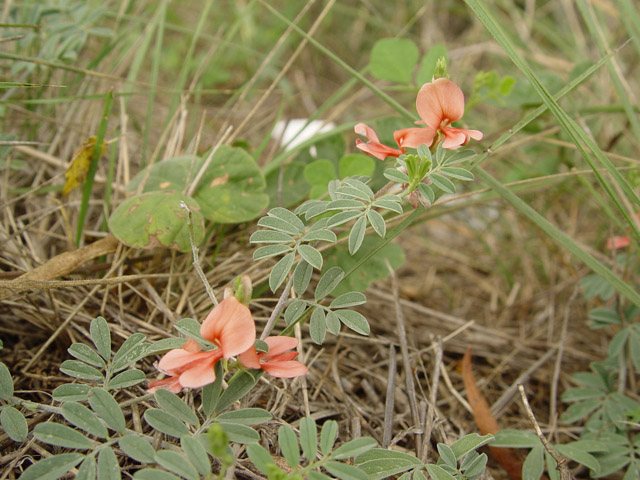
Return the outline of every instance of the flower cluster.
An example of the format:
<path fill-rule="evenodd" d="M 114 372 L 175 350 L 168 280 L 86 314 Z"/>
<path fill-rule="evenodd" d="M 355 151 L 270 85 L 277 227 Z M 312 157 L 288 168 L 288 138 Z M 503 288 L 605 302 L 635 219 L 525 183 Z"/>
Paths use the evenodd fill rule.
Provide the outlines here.
<path fill-rule="evenodd" d="M 403 154 L 406 148 L 416 148 L 423 144 L 429 147 L 436 141 L 437 144 L 444 137 L 442 147 L 448 149 L 456 149 L 467 144 L 470 138 L 481 141 L 483 134 L 479 131 L 452 127 L 450 124 L 461 119 L 464 113 L 464 96 L 462 91 L 456 84 L 445 78 L 440 78 L 432 82 L 424 84 L 418 92 L 416 106 L 421 121 L 415 122 L 426 126 L 402 129 L 394 132 L 394 138 L 399 148 L 394 148 L 380 143 L 378 136 L 373 129 L 361 122 L 354 127 L 355 133 L 367 137 L 367 144 L 358 139 L 355 144 L 360 150 L 383 161 L 387 156 L 397 157 Z"/>
<path fill-rule="evenodd" d="M 182 348 L 174 349 L 165 354 L 158 364 L 158 369 L 169 376 L 165 379 L 149 382 L 149 392 L 153 393 L 157 388 L 165 388 L 175 393 L 179 392 L 184 388 L 199 388 L 215 381 L 214 367 L 218 360 L 237 356 L 241 364 L 248 368 L 262 369 L 273 376 L 287 378 L 303 375 L 307 372 L 307 367 L 295 360 L 298 352 L 288 351 L 297 347 L 297 340 L 289 337 L 269 337 L 265 340 L 270 350 L 266 353 L 256 352 L 254 345 L 256 334 L 255 323 L 248 307 L 241 303 L 232 295 L 223 300 L 210 312 L 201 326 L 200 331 L 201 337 L 218 347 L 204 352 L 196 340 L 188 339 Z"/>

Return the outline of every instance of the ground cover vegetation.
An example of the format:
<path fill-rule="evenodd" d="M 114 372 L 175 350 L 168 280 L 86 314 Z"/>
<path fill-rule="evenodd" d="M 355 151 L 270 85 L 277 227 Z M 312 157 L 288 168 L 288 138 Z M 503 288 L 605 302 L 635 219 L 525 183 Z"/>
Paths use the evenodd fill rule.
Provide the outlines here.
<path fill-rule="evenodd" d="M 203 478 L 471 480 L 478 478 L 640 478 L 640 322 L 636 248 L 640 239 L 638 186 L 640 13 L 632 0 L 496 1 L 212 1 L 6 1 L 1 10 L 0 161 L 0 479 L 53 480 L 57 478 L 187 480 Z"/>

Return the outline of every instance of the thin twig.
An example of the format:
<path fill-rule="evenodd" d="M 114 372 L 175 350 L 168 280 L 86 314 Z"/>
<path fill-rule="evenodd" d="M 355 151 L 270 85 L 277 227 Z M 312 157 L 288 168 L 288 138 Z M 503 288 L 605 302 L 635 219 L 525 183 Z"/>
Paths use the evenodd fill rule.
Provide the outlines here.
<path fill-rule="evenodd" d="M 428 454 L 430 445 L 430 440 L 434 425 L 435 416 L 437 408 L 436 403 L 440 377 L 440 368 L 443 355 L 442 340 L 439 336 L 436 342 L 434 342 L 435 354 L 434 363 L 432 373 L 431 385 L 427 415 L 424 424 L 423 453 L 421 459 L 426 462 L 428 458 Z"/>
<path fill-rule="evenodd" d="M 269 319 L 261 335 L 260 339 L 264 340 L 271 332 L 290 295 L 291 288 L 293 284 L 293 275 L 291 275 L 276 305 L 273 310 Z"/>
<path fill-rule="evenodd" d="M 519 383 L 518 387 L 526 413 L 545 449 L 557 463 L 557 469 L 559 472 L 562 480 L 573 480 L 573 477 L 570 472 L 567 465 L 567 460 L 556 452 L 549 443 L 543 433 L 532 411 L 525 393 L 523 385 Z"/>
<path fill-rule="evenodd" d="M 562 360 L 567 333 L 570 312 L 572 304 L 580 291 L 577 285 L 567 303 L 564 316 L 558 347 L 558 351 L 554 368 L 550 389 L 550 419 L 555 424 L 555 418 L 557 414 L 557 395 L 559 376 L 560 376 Z"/>
<path fill-rule="evenodd" d="M 395 388 L 396 366 L 396 354 L 395 347 L 391 343 L 389 350 L 389 355 L 387 389 L 386 394 L 384 414 L 384 419 L 383 438 L 381 444 L 382 448 L 388 448 L 392 439 L 393 428 L 393 417 L 395 402 Z"/>
<path fill-rule="evenodd" d="M 211 300 L 215 307 L 218 305 L 217 299 L 199 263 L 199 258 L 198 249 L 195 243 L 193 231 L 192 212 L 186 204 L 185 202 L 181 201 L 180 205 L 188 214 L 188 221 L 187 219 L 189 237 L 193 258 L 193 265 Z"/>
<path fill-rule="evenodd" d="M 400 347 L 405 375 L 406 388 L 414 425 L 416 428 L 420 425 L 416 393 L 411 362 L 409 356 L 409 352 L 403 312 L 400 304 L 397 277 L 388 260 L 384 260 L 390 273 L 392 284 L 392 290 L 396 309 L 397 331 L 400 343 Z M 417 457 L 422 458 L 422 438 L 417 438 L 416 443 Z M 421 437 L 422 433 L 416 433 L 416 437 Z"/>

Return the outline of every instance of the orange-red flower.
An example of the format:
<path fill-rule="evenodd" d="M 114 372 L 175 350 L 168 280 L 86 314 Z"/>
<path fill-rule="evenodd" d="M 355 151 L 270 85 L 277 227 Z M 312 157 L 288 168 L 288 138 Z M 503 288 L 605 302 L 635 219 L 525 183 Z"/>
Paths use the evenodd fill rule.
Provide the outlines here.
<path fill-rule="evenodd" d="M 229 358 L 240 354 L 253 346 L 256 335 L 255 324 L 249 309 L 234 297 L 228 297 L 221 302 L 210 312 L 200 328 L 200 336 L 219 347 L 208 351 L 202 351 L 200 345 L 193 339 L 187 340 L 183 348 L 172 350 L 165 354 L 158 364 L 158 369 L 171 376 L 166 379 L 150 382 L 151 392 L 160 387 L 165 388 L 177 393 L 184 387 L 189 388 L 198 388 L 215 381 L 214 367 L 216 362 L 222 358 Z"/>
<path fill-rule="evenodd" d="M 355 133 L 364 136 L 369 140 L 367 143 L 363 143 L 360 139 L 356 139 L 356 147 L 362 151 L 372 156 L 381 160 L 385 160 L 385 158 L 389 156 L 396 157 L 404 153 L 404 148 L 396 149 L 380 143 L 378 136 L 372 128 L 362 123 L 360 123 L 355 125 L 354 129 Z"/>
<path fill-rule="evenodd" d="M 257 369 L 262 369 L 274 377 L 289 378 L 303 375 L 307 373 L 307 367 L 298 361 L 294 360 L 299 354 L 294 351 L 288 351 L 293 349 L 297 346 L 298 342 L 295 338 L 283 336 L 272 336 L 265 339 L 269 349 L 268 353 L 261 352 L 257 352 L 253 346 L 239 356 L 238 359 L 242 364 L 248 368 Z"/>
<path fill-rule="evenodd" d="M 454 149 L 467 144 L 470 137 L 480 141 L 484 135 L 479 131 L 451 127 L 450 124 L 461 119 L 464 113 L 464 96 L 462 91 L 456 84 L 445 78 L 439 78 L 432 82 L 424 84 L 418 92 L 416 103 L 416 107 L 421 120 L 426 126 L 422 128 L 410 128 L 401 130 L 399 145 L 405 148 L 416 148 L 420 145 L 425 144 L 430 147 L 439 131 L 444 137 L 443 148 Z"/>
<path fill-rule="evenodd" d="M 439 78 L 432 82 L 424 84 L 419 91 L 416 100 L 416 107 L 421 120 L 415 123 L 426 125 L 422 127 L 415 127 L 398 130 L 394 132 L 394 138 L 399 148 L 398 149 L 381 144 L 373 129 L 362 123 L 356 125 L 354 129 L 356 133 L 368 138 L 369 142 L 365 143 L 356 139 L 356 146 L 365 153 L 383 160 L 388 156 L 396 157 L 404 153 L 406 148 L 416 148 L 424 144 L 430 147 L 440 134 L 444 137 L 443 148 L 450 149 L 455 149 L 467 144 L 470 138 L 481 140 L 484 135 L 479 131 L 452 127 L 450 124 L 461 119 L 464 113 L 464 96 L 462 90 L 454 83 L 444 78 Z"/>
<path fill-rule="evenodd" d="M 626 236 L 615 236 L 607 239 L 607 243 L 606 247 L 613 250 L 627 247 L 630 243 L 630 238 Z"/>

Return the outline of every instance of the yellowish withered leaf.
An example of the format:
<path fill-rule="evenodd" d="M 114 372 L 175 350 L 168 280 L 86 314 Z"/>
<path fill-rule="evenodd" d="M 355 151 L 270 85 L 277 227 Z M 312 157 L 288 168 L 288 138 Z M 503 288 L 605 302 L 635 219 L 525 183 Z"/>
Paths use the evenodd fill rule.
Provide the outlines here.
<path fill-rule="evenodd" d="M 91 136 L 88 141 L 81 145 L 74 153 L 72 157 L 71 162 L 65 173 L 65 182 L 62 193 L 63 196 L 68 195 L 72 190 L 81 185 L 84 181 L 88 172 L 93 152 L 96 139 L 96 136 Z M 103 155 L 106 149 L 106 145 L 104 142 L 99 156 Z"/>

